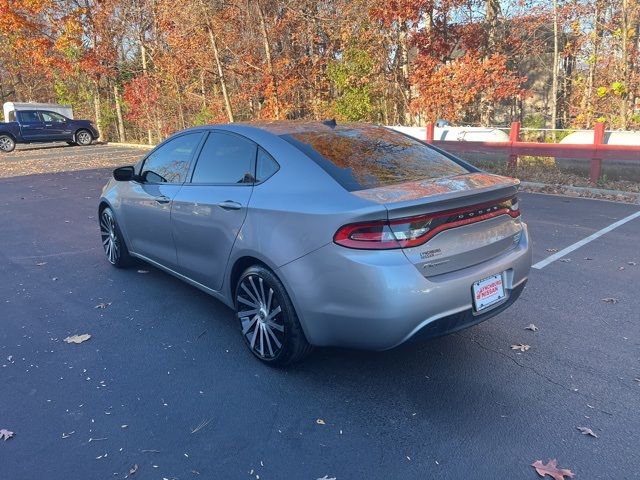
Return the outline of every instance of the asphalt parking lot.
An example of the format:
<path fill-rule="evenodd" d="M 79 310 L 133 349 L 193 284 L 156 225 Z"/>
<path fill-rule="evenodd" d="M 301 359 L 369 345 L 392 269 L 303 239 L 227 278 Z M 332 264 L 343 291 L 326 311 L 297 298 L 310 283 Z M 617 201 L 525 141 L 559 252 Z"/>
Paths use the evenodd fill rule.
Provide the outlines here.
<path fill-rule="evenodd" d="M 531 462 L 553 458 L 583 479 L 640 479 L 640 217 L 629 221 L 532 273 L 526 291 L 514 306 L 493 319 L 457 334 L 380 353 L 330 349 L 317 349 L 306 362 L 287 370 L 274 370 L 258 363 L 244 346 L 232 312 L 213 298 L 150 266 L 116 271 L 103 258 L 96 217 L 97 198 L 113 166 L 133 163 L 142 151 L 98 144 L 87 148 L 22 149 L 0 158 L 0 214 L 0 427 L 15 432 L 14 438 L 0 443 L 0 478 L 11 480 L 127 478 L 140 479 L 446 479 L 536 479 Z M 535 263 L 640 210 L 639 206 L 602 201 L 522 193 L 522 209 L 533 238 Z M 64 343 L 65 336 L 89 333 L 93 338 L 79 345 Z M 531 345 L 525 353 L 510 349 L 511 344 Z M 577 427 L 591 428 L 598 438 L 582 434 Z M 524 329 L 534 323 L 538 332 Z"/>

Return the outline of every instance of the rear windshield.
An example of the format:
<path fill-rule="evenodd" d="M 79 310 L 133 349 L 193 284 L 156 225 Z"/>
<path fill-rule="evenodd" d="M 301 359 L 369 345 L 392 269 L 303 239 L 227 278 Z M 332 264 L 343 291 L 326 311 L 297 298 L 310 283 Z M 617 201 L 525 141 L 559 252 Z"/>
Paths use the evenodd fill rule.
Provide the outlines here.
<path fill-rule="evenodd" d="M 467 169 L 436 150 L 412 138 L 386 128 L 370 126 L 359 126 L 355 128 L 341 127 L 331 130 L 299 131 L 286 134 L 281 137 L 298 148 L 315 161 L 348 191 L 355 191 L 391 185 L 410 181 L 441 178 L 468 173 Z"/>

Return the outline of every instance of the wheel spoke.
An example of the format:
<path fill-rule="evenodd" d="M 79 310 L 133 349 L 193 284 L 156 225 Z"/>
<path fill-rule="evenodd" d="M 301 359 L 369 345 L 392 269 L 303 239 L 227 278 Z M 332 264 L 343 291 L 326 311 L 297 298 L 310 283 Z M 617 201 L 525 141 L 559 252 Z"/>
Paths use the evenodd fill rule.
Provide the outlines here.
<path fill-rule="evenodd" d="M 263 280 L 260 276 L 259 279 L 260 292 L 261 294 L 260 299 L 263 305 L 266 305 L 266 298 L 263 284 Z"/>
<path fill-rule="evenodd" d="M 284 332 L 284 326 L 280 325 L 277 324 L 269 320 L 265 321 L 266 326 L 267 325 L 271 328 L 275 329 L 281 332 Z"/>
<path fill-rule="evenodd" d="M 259 309 L 255 309 L 251 310 L 247 310 L 243 311 L 237 313 L 237 316 L 241 318 L 245 317 L 249 317 L 259 312 Z"/>
<path fill-rule="evenodd" d="M 253 335 L 250 344 L 252 349 L 255 348 L 255 344 L 258 331 L 258 327 L 257 324 L 253 331 Z"/>
<path fill-rule="evenodd" d="M 265 328 L 268 334 L 267 338 L 272 337 L 276 345 L 276 348 L 281 348 L 281 344 L 274 333 L 271 328 L 271 324 L 265 323 Z"/>
<path fill-rule="evenodd" d="M 252 294 L 246 286 L 244 282 L 241 285 L 241 287 L 245 292 L 251 299 L 256 304 L 255 307 L 257 307 L 260 305 L 260 301 Z"/>
<path fill-rule="evenodd" d="M 246 335 L 254 324 L 257 322 L 258 318 L 257 314 L 250 321 L 246 320 L 242 322 L 243 330 L 243 334 Z M 244 318 L 248 318 L 250 317 L 246 317 Z"/>
<path fill-rule="evenodd" d="M 244 303 L 244 304 L 254 308 L 258 308 L 260 306 L 240 296 L 237 296 L 237 300 L 240 302 Z"/>
<path fill-rule="evenodd" d="M 263 303 L 260 299 L 260 295 L 257 289 L 253 280 L 253 276 L 249 276 L 249 281 L 255 293 L 255 297 L 259 304 L 263 304 Z"/>
<path fill-rule="evenodd" d="M 281 308 L 279 305 L 278 307 L 273 310 L 273 311 L 269 313 L 265 319 L 265 321 L 268 321 L 272 319 L 278 314 L 281 312 Z"/>
<path fill-rule="evenodd" d="M 259 327 L 260 334 L 259 351 L 260 355 L 264 357 L 264 329 L 263 324 L 259 324 L 258 329 Z"/>
<path fill-rule="evenodd" d="M 271 308 L 272 299 L 273 295 L 273 289 L 269 288 L 268 298 L 266 304 L 266 308 L 267 312 L 269 312 Z"/>
<path fill-rule="evenodd" d="M 266 324 L 263 324 L 262 326 L 268 350 L 269 350 L 269 354 L 272 358 L 274 355 L 273 350 L 268 332 L 268 328 Z"/>

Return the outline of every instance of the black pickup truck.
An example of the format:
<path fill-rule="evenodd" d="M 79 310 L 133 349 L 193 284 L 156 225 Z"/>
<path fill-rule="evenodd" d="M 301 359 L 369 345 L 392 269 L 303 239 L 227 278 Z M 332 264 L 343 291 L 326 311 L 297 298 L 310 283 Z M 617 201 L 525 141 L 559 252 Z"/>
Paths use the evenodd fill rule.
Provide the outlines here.
<path fill-rule="evenodd" d="M 17 143 L 54 142 L 63 141 L 71 145 L 89 145 L 100 136 L 90 120 L 72 120 L 58 113 L 44 110 L 21 110 L 15 112 L 17 121 L 13 122 L 0 123 L 0 152 L 12 152 Z"/>

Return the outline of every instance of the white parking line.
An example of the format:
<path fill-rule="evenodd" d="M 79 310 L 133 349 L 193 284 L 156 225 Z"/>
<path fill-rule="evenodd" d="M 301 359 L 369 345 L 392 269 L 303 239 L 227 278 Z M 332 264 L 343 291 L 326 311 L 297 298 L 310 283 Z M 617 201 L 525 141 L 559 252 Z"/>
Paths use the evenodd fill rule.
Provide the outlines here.
<path fill-rule="evenodd" d="M 636 218 L 640 217 L 640 210 L 612 224 L 577 242 L 550 256 L 533 265 L 532 268 L 537 269 L 541 269 L 553 262 L 565 256 L 573 251 L 594 240 L 620 226 Z"/>

